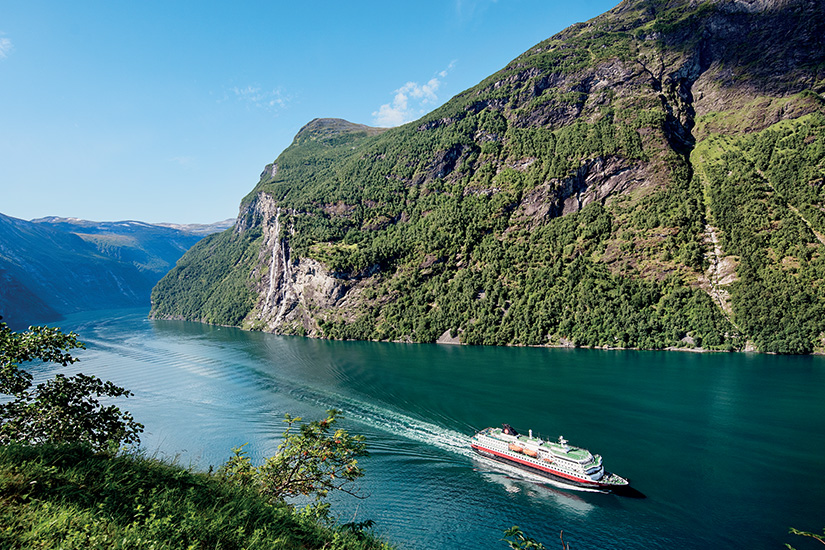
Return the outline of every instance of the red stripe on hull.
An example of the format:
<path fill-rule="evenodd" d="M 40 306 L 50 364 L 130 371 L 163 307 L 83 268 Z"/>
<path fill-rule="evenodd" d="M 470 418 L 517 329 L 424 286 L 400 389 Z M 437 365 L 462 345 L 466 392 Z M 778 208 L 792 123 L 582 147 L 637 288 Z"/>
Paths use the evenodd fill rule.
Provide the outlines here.
<path fill-rule="evenodd" d="M 565 478 L 578 483 L 596 487 L 608 486 L 608 485 L 571 476 L 567 474 L 526 461 L 491 449 L 474 444 L 471 445 L 474 450 L 482 450 L 512 462 L 516 462 L 524 465 L 536 470 L 543 471 L 552 475 Z"/>

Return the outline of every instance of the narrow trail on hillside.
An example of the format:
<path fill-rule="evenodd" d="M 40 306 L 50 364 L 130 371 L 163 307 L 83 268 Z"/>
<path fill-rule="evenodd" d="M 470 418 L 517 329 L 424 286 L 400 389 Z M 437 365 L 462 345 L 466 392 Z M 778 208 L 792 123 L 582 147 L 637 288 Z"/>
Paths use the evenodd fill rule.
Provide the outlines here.
<path fill-rule="evenodd" d="M 760 169 L 755 168 L 756 172 L 772 190 L 775 193 L 785 202 L 786 206 L 800 218 L 811 231 L 821 244 L 825 245 L 825 235 L 817 231 L 806 217 L 779 192 L 767 176 Z"/>

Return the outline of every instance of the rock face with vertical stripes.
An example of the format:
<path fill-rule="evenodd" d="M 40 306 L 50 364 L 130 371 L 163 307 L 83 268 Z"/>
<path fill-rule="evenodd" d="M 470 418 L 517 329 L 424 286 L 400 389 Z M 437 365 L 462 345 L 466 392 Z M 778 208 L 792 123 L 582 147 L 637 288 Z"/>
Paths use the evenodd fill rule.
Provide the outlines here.
<path fill-rule="evenodd" d="M 246 318 L 247 325 L 269 332 L 322 336 L 318 321 L 324 318 L 318 314 L 330 310 L 344 312 L 361 290 L 343 279 L 335 276 L 321 263 L 311 258 L 293 258 L 290 246 L 290 236 L 294 234 L 294 227 L 283 225 L 283 220 L 291 219 L 290 213 L 282 210 L 268 194 L 261 193 L 252 202 L 249 209 L 251 218 L 257 220 L 257 227 L 262 230 L 262 244 L 251 277 L 257 281 L 255 292 L 258 300 Z M 243 232 L 252 228 L 239 225 L 239 231 Z"/>

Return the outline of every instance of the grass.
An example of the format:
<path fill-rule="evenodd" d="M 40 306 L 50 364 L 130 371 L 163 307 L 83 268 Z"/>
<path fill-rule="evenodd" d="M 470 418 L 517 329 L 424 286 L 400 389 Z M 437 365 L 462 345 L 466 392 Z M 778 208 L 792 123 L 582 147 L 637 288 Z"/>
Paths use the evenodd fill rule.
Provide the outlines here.
<path fill-rule="evenodd" d="M 94 549 L 322 549 L 387 549 L 391 548 L 369 533 L 322 524 L 282 503 L 269 504 L 256 491 L 228 483 L 218 476 L 196 472 L 154 459 L 132 454 L 114 456 L 96 453 L 82 446 L 51 445 L 33 446 L 0 446 L 0 549 L 27 548 Z"/>

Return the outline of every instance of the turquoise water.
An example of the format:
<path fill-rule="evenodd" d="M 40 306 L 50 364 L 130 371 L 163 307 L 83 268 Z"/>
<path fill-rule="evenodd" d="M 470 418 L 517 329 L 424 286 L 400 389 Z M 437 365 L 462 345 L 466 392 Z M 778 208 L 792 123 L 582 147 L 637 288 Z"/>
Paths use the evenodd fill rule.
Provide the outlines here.
<path fill-rule="evenodd" d="M 39 378 L 61 371 L 93 373 L 131 389 L 135 395 L 121 405 L 147 426 L 142 445 L 149 452 L 203 469 L 223 463 L 233 447 L 245 443 L 255 461 L 276 451 L 284 412 L 319 419 L 329 407 L 343 409 L 348 430 L 366 435 L 371 452 L 360 488 L 367 499 L 337 498 L 333 507 L 343 521 L 375 520 L 377 532 L 402 548 L 507 548 L 500 540 L 504 529 L 516 524 L 551 548 L 557 544 L 560 529 L 573 548 L 783 548 L 786 541 L 803 550 L 807 541 L 787 533 L 790 526 L 819 533 L 825 525 L 825 358 L 734 354 L 707 354 L 523 348 L 493 348 L 322 341 L 262 334 L 192 323 L 148 320 L 144 309 L 77 315 L 58 325 L 78 332 L 88 346 L 75 366 L 42 369 Z M 628 478 L 647 498 L 633 499 L 560 487 L 472 455 L 467 441 L 475 430 L 504 422 L 554 438 L 559 435 L 604 457 L 606 468 Z"/>

